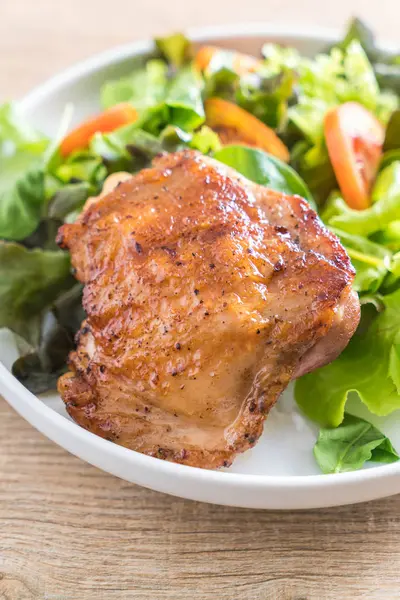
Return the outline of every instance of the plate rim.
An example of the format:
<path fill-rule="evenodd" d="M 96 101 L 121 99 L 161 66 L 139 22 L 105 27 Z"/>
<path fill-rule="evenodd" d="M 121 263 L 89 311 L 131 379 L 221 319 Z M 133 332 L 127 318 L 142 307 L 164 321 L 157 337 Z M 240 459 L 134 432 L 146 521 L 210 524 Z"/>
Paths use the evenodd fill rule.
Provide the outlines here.
<path fill-rule="evenodd" d="M 104 439 L 82 428 L 48 406 L 22 385 L 0 361 L 0 391 L 10 405 L 33 426 L 63 448 L 82 459 L 120 477 L 112 468 L 105 468 L 92 459 L 88 459 L 83 452 L 75 452 L 71 447 L 73 442 L 95 449 L 100 455 L 105 454 L 117 460 L 122 460 L 156 475 L 160 473 L 178 480 L 184 479 L 214 485 L 218 484 L 218 488 L 245 488 L 250 491 L 272 490 L 285 492 L 293 490 L 311 493 L 316 490 L 337 491 L 352 485 L 366 487 L 385 480 L 397 479 L 398 483 L 395 491 L 380 493 L 378 489 L 373 493 L 366 494 L 368 499 L 400 492 L 400 462 L 346 473 L 305 475 L 266 475 L 207 470 L 161 460 L 120 446 Z M 33 108 L 59 88 L 64 88 L 76 80 L 89 77 L 101 69 L 124 60 L 150 51 L 153 47 L 151 40 L 142 40 L 107 50 L 75 64 L 40 84 L 17 103 L 22 111 Z M 322 43 L 329 43 L 339 38 L 339 32 L 335 29 L 316 27 L 293 27 L 277 24 L 250 23 L 246 24 L 221 25 L 186 29 L 185 33 L 195 42 L 216 38 L 240 38 L 260 36 L 275 38 L 282 37 Z M 293 501 L 287 508 L 304 508 L 341 504 L 332 497 L 332 504 L 306 501 L 304 507 Z M 69 437 L 67 441 L 60 441 L 58 434 Z M 162 491 L 160 487 L 139 483 Z M 383 44 L 383 48 L 392 48 L 391 44 Z M 363 501 L 356 499 L 345 503 Z"/>

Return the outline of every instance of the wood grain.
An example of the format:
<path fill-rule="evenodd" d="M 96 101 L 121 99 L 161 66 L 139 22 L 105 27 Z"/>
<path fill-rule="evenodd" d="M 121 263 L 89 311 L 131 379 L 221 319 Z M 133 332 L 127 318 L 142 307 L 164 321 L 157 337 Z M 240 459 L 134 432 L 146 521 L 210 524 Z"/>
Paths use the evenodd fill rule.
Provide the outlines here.
<path fill-rule="evenodd" d="M 400 598 L 400 497 L 349 507 L 304 512 L 252 511 L 195 503 L 158 494 L 111 477 L 73 457 L 37 433 L 0 398 L 0 600 L 342 600 L 351 599 L 386 600 Z M 382 0 L 368 3 L 363 0 L 337 0 L 333 3 L 310 0 L 295 3 L 287 0 L 248 0 L 234 5 L 230 0 L 188 0 L 172 4 L 160 0 L 97 2 L 89 0 L 58 2 L 51 0 L 0 0 L 0 95 L 15 98 L 65 66 L 111 46 L 149 35 L 187 26 L 240 21 L 268 21 L 338 26 L 351 14 L 364 14 L 380 34 L 397 40 L 400 9 L 397 0 Z"/>

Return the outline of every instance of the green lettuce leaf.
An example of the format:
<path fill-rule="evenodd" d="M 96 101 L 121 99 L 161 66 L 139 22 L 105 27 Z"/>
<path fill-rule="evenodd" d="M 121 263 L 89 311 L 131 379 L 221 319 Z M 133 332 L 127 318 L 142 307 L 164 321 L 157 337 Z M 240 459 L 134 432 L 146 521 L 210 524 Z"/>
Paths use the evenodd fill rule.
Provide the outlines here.
<path fill-rule="evenodd" d="M 393 221 L 398 220 L 400 213 L 400 162 L 393 162 L 380 173 L 372 191 L 372 206 L 367 209 L 361 211 L 353 210 L 339 197 L 332 198 L 327 204 L 322 213 L 322 218 L 327 225 L 355 235 L 364 236 L 368 236 L 378 231 L 383 230 Z"/>
<path fill-rule="evenodd" d="M 227 165 L 235 169 L 250 180 L 275 190 L 283 192 L 291 195 L 296 194 L 308 200 L 310 204 L 314 205 L 312 197 L 306 185 L 293 169 L 278 159 L 262 151 L 257 149 L 239 145 L 230 145 L 223 148 L 214 154 L 214 158 Z"/>
<path fill-rule="evenodd" d="M 308 417 L 324 426 L 337 427 L 343 419 L 345 405 L 350 392 L 356 392 L 370 411 L 377 415 L 387 415 L 400 408 L 400 390 L 398 386 L 396 364 L 397 349 L 400 338 L 400 289 L 390 294 L 382 297 L 381 302 L 384 309 L 381 313 L 371 315 L 373 308 L 370 304 L 362 306 L 362 317 L 360 325 L 347 347 L 335 361 L 297 380 L 295 387 L 295 397 L 299 406 Z"/>
<path fill-rule="evenodd" d="M 375 42 L 375 38 L 371 30 L 364 22 L 355 17 L 350 23 L 344 40 L 335 46 L 345 50 L 353 41 L 357 41 L 363 49 L 371 63 L 375 73 L 378 82 L 382 89 L 388 89 L 400 94 L 400 63 L 399 54 L 378 49 Z"/>
<path fill-rule="evenodd" d="M 373 242 L 367 238 L 360 236 L 347 233 L 333 228 L 332 230 L 340 239 L 351 259 L 353 265 L 356 270 L 356 276 L 352 287 L 359 293 L 366 293 L 373 294 L 378 291 L 385 278 L 391 270 L 391 262 L 392 254 L 390 250 L 379 244 Z"/>
<path fill-rule="evenodd" d="M 354 40 L 343 51 L 334 47 L 329 55 L 318 55 L 313 59 L 300 59 L 297 68 L 299 72 L 299 102 L 289 109 L 289 117 L 310 141 L 315 144 L 323 137 L 323 120 L 327 110 L 339 104 L 349 101 L 357 101 L 373 112 L 382 122 L 387 122 L 391 114 L 398 107 L 398 100 L 395 95 L 385 92 L 381 92 L 372 67 L 367 56 L 358 41 Z"/>
<path fill-rule="evenodd" d="M 92 152 L 89 150 L 79 150 L 70 155 L 60 164 L 54 169 L 54 175 L 60 184 L 58 189 L 64 185 L 85 182 L 93 186 L 93 193 L 99 190 L 107 174 L 100 153 Z M 56 188 L 54 191 L 58 191 Z"/>
<path fill-rule="evenodd" d="M 204 91 L 203 93 L 205 98 L 216 96 L 223 98 L 230 101 L 235 101 L 235 95 L 240 81 L 240 77 L 234 69 L 232 53 L 224 50 L 222 50 L 215 53 L 212 57 L 209 65 L 203 74 L 204 80 Z"/>
<path fill-rule="evenodd" d="M 14 155 L 0 158 L 0 237 L 9 240 L 20 240 L 30 235 L 37 227 L 44 211 L 45 196 L 44 181 L 44 171 L 37 159 L 30 154 L 21 151 Z"/>
<path fill-rule="evenodd" d="M 170 80 L 167 76 L 167 65 L 161 60 L 152 60 L 147 62 L 145 68 L 134 71 L 130 76 L 106 83 L 102 90 L 102 104 L 106 108 L 120 102 L 130 102 L 139 112 L 139 118 L 135 126 L 157 136 L 165 126 L 171 124 L 185 130 L 190 131 L 195 129 L 204 123 L 205 117 L 202 98 L 203 80 L 195 68 L 190 64 L 184 66 L 176 72 Z"/>
<path fill-rule="evenodd" d="M 91 141 L 90 148 L 91 152 L 101 157 L 109 172 L 124 170 L 131 172 L 135 172 L 149 165 L 153 158 L 166 152 L 174 152 L 186 148 L 196 149 L 203 153 L 208 153 L 218 150 L 221 146 L 218 135 L 208 127 L 204 126 L 192 133 L 183 130 L 173 125 L 168 125 L 156 136 L 132 124 L 126 126 L 108 134 L 96 134 Z"/>
<path fill-rule="evenodd" d="M 169 36 L 161 38 L 156 38 L 155 41 L 156 46 L 162 55 L 169 64 L 179 69 L 190 57 L 191 51 L 191 42 L 181 33 L 176 33 Z"/>
<path fill-rule="evenodd" d="M 359 18 L 355 17 L 350 21 L 344 38 L 340 43 L 336 43 L 335 46 L 345 51 L 353 41 L 358 41 L 371 62 L 377 57 L 377 52 L 374 35 L 371 29 Z"/>
<path fill-rule="evenodd" d="M 271 127 L 283 131 L 287 123 L 289 101 L 294 95 L 295 84 L 297 79 L 296 73 L 292 70 L 284 67 L 281 72 L 277 74 L 263 74 L 262 72 L 250 74 L 241 78 L 238 87 L 236 94 L 236 103 L 266 124 Z"/>
<path fill-rule="evenodd" d="M 28 152 L 31 154 L 40 155 L 44 152 L 48 144 L 48 140 L 46 137 L 34 130 L 18 112 L 14 105 L 10 103 L 6 103 L 0 106 L 0 154 L 12 155 L 17 150 Z"/>
<path fill-rule="evenodd" d="M 128 76 L 119 79 L 106 82 L 101 89 L 101 104 L 106 109 L 121 102 L 130 102 L 139 112 L 158 104 L 164 99 L 167 85 L 167 66 L 162 60 L 149 60 L 144 67 L 136 69 Z"/>
<path fill-rule="evenodd" d="M 130 172 L 135 172 L 148 165 L 151 160 L 157 155 L 165 151 L 160 140 L 155 136 L 140 128 L 134 123 L 125 126 L 107 134 L 103 134 L 97 133 L 92 139 L 90 145 L 90 151 L 94 154 L 101 157 L 107 168 L 108 173 L 124 170 Z"/>
<path fill-rule="evenodd" d="M 191 64 L 179 70 L 170 83 L 165 99 L 165 103 L 169 110 L 169 116 L 168 123 L 187 131 L 192 131 L 204 123 L 205 117 L 204 108 L 202 98 L 203 80 L 197 71 Z"/>
<path fill-rule="evenodd" d="M 400 60 L 398 64 L 387 64 L 379 62 L 374 64 L 374 68 L 377 79 L 382 89 L 390 90 L 396 94 L 400 96 Z"/>
<path fill-rule="evenodd" d="M 61 294 L 50 308 L 45 311 L 41 321 L 38 345 L 35 351 L 22 356 L 15 361 L 12 367 L 12 372 L 32 393 L 37 394 L 56 388 L 58 376 L 67 371 L 67 360 L 69 352 L 74 348 L 74 337 L 79 328 L 85 316 L 82 306 L 82 286 L 78 284 L 69 290 Z"/>
<path fill-rule="evenodd" d="M 337 428 L 324 428 L 320 430 L 317 442 L 314 447 L 314 456 L 323 473 L 337 473 L 358 470 L 368 461 L 383 463 L 391 463 L 399 460 L 399 456 L 388 438 L 368 421 L 349 414 L 345 414 L 343 421 Z"/>
<path fill-rule="evenodd" d="M 60 251 L 29 250 L 19 244 L 0 242 L 0 327 L 7 327 L 34 345 L 38 343 L 39 327 L 41 314 L 46 307 L 52 304 L 61 291 L 69 288 L 74 283 L 74 279 L 70 273 L 70 259 L 67 253 Z"/>
<path fill-rule="evenodd" d="M 400 147 L 399 149 L 389 150 L 383 154 L 383 155 L 380 162 L 379 169 L 380 171 L 391 165 L 394 162 L 400 162 Z"/>
<path fill-rule="evenodd" d="M 194 132 L 191 141 L 189 142 L 189 146 L 194 149 L 199 150 L 201 153 L 206 154 L 219 151 L 222 146 L 218 134 L 209 127 L 205 125 L 201 127 L 201 128 Z"/>

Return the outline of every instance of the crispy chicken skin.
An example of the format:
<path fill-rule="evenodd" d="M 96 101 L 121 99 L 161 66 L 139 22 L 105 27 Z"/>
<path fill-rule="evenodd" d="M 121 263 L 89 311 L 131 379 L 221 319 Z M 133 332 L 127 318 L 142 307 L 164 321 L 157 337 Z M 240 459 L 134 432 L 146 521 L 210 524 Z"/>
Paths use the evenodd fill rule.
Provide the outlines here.
<path fill-rule="evenodd" d="M 265 417 L 292 378 L 336 357 L 348 342 L 359 320 L 359 303 L 351 288 L 354 273 L 347 254 L 335 236 L 328 232 L 304 200 L 269 190 L 246 180 L 228 167 L 192 151 L 185 151 L 158 158 L 152 167 L 120 183 L 112 192 L 87 204 L 78 222 L 61 226 L 57 243 L 70 250 L 77 278 L 85 284 L 83 301 L 87 316 L 77 337 L 77 350 L 70 355 L 70 372 L 60 378 L 58 387 L 71 417 L 83 427 L 114 442 L 152 456 L 204 468 L 228 466 L 237 454 L 253 446 L 262 432 Z"/>

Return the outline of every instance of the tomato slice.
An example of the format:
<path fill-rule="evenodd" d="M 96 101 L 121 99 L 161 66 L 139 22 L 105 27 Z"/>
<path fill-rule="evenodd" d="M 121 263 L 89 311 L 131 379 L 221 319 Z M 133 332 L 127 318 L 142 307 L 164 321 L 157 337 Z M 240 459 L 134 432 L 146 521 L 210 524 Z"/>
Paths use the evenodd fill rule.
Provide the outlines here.
<path fill-rule="evenodd" d="M 137 111 L 128 103 L 121 103 L 112 107 L 98 115 L 85 121 L 66 136 L 62 141 L 60 147 L 60 152 L 64 157 L 77 150 L 86 148 L 89 143 L 91 138 L 98 132 L 103 133 L 111 132 L 118 128 L 137 120 Z"/>
<path fill-rule="evenodd" d="M 371 187 L 376 175 L 381 156 L 385 133 L 384 128 L 371 112 L 361 105 L 355 102 L 347 102 L 328 112 L 324 122 L 324 132 L 329 155 L 338 183 L 344 199 L 351 208 L 361 210 L 366 208 L 371 204 L 370 195 Z"/>
<path fill-rule="evenodd" d="M 290 157 L 288 149 L 273 130 L 251 114 L 237 105 L 217 97 L 212 97 L 205 100 L 206 124 L 218 133 L 223 144 L 241 143 L 247 145 L 259 148 L 277 157 L 283 161 L 288 163 Z"/>

